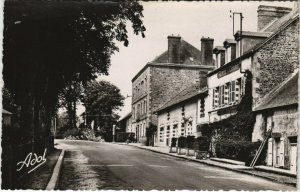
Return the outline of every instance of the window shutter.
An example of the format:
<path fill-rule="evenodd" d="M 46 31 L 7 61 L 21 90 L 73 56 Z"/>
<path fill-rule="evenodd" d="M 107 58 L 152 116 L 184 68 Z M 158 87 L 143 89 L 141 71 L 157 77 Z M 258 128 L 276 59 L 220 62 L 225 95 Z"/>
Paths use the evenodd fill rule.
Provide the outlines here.
<path fill-rule="evenodd" d="M 274 164 L 272 163 L 273 157 L 273 138 L 269 138 L 268 141 L 268 146 L 267 161 L 267 165 L 271 166 Z"/>
<path fill-rule="evenodd" d="M 284 166 L 284 153 L 285 141 L 283 137 L 281 138 L 280 139 L 280 159 L 279 164 L 280 162 L 280 166 Z"/>
<path fill-rule="evenodd" d="M 219 93 L 217 88 L 214 89 L 215 93 L 214 96 L 215 96 L 214 100 L 215 102 L 214 106 L 217 107 L 219 103 Z"/>
<path fill-rule="evenodd" d="M 229 102 L 229 89 L 230 83 L 227 83 L 223 86 L 225 87 L 224 96 L 224 100 L 225 104 L 228 104 Z"/>
<path fill-rule="evenodd" d="M 237 102 L 240 98 L 240 86 L 241 82 L 239 78 L 238 80 L 235 81 L 236 87 L 235 94 Z"/>

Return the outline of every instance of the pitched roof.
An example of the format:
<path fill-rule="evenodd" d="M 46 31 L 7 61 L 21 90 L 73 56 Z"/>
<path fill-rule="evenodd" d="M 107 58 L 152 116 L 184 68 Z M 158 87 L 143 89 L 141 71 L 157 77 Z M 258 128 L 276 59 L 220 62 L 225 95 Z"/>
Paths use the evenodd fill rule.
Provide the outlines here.
<path fill-rule="evenodd" d="M 299 74 L 298 69 L 297 71 L 293 73 L 290 77 L 275 88 L 267 95 L 263 98 L 261 102 L 254 110 L 255 111 L 263 110 L 272 108 L 285 106 L 289 105 L 298 104 L 298 78 Z"/>
<path fill-rule="evenodd" d="M 275 32 L 277 30 L 285 23 L 289 20 L 293 18 L 297 13 L 298 15 L 298 10 L 294 10 L 284 16 L 272 22 L 263 29 L 262 30 L 262 31 L 267 32 Z"/>
<path fill-rule="evenodd" d="M 182 91 L 177 95 L 165 103 L 162 107 L 157 110 L 157 112 L 160 111 L 167 109 L 182 102 L 189 100 L 200 94 L 202 94 L 206 92 L 207 91 L 207 87 L 200 89 L 199 84 L 200 83 L 196 83 L 188 87 Z"/>
<path fill-rule="evenodd" d="M 189 64 L 198 64 L 198 66 L 201 62 L 201 51 L 189 43 L 183 40 L 181 40 L 181 46 L 180 63 Z M 152 62 L 153 63 L 168 63 L 168 50 L 155 58 Z"/>
<path fill-rule="evenodd" d="M 129 112 L 119 120 L 119 122 L 131 117 L 132 113 L 130 112 Z"/>

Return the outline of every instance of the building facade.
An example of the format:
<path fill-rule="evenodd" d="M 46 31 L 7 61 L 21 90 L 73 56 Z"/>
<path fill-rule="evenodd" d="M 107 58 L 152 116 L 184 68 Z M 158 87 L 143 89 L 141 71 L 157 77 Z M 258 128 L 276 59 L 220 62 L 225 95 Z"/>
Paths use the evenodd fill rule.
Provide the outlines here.
<path fill-rule="evenodd" d="M 201 45 L 202 49 L 201 52 L 197 49 L 177 36 L 168 36 L 168 50 L 159 56 L 153 61 L 145 65 L 132 80 L 132 90 L 133 94 L 132 101 L 132 122 L 133 126 L 136 131 L 137 139 L 138 141 L 146 139 L 147 129 L 151 126 L 157 127 L 157 115 L 153 113 L 181 91 L 200 79 L 209 71 L 213 70 L 214 68 L 212 56 L 206 54 L 212 52 L 213 44 L 213 39 L 207 38 L 201 38 Z M 157 138 L 155 133 L 152 133 L 152 136 L 148 137 L 153 143 Z"/>
<path fill-rule="evenodd" d="M 258 26 L 259 32 L 242 32 L 238 31 L 234 36 L 235 40 L 225 39 L 223 47 L 219 46 L 215 47 L 214 51 L 216 58 L 216 63 L 217 69 L 208 74 L 208 94 L 206 106 L 208 111 L 209 123 L 211 123 L 225 119 L 236 113 L 236 109 L 241 99 L 245 93 L 245 79 L 244 75 L 246 70 L 250 71 L 252 75 L 252 94 L 253 102 L 252 109 L 256 116 L 256 121 L 253 128 L 252 139 L 253 142 L 260 140 L 268 139 L 266 164 L 270 166 L 283 168 L 291 170 L 291 172 L 296 173 L 297 146 L 298 120 L 298 83 L 299 45 L 299 15 L 297 6 L 293 9 L 268 6 L 259 6 L 258 11 Z M 268 130 L 272 130 L 268 138 Z M 236 51 L 235 56 L 232 51 Z"/>
<path fill-rule="evenodd" d="M 158 124 L 157 139 L 154 145 L 161 146 L 169 146 L 172 138 L 177 138 L 181 136 L 193 136 L 197 137 L 201 135 L 197 128 L 198 118 L 202 117 L 203 115 L 202 111 L 198 110 L 199 100 L 207 95 L 207 87 L 200 89 L 199 82 L 185 89 L 176 96 L 169 101 L 162 107 L 157 111 L 158 119 Z"/>

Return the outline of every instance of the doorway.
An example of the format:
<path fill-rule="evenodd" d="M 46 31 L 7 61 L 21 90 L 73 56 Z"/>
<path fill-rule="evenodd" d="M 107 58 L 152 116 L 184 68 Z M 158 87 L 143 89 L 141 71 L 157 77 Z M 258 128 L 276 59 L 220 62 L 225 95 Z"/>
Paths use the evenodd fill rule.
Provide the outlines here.
<path fill-rule="evenodd" d="M 291 144 L 290 153 L 290 170 L 291 172 L 296 174 L 297 172 L 297 144 L 293 143 Z"/>

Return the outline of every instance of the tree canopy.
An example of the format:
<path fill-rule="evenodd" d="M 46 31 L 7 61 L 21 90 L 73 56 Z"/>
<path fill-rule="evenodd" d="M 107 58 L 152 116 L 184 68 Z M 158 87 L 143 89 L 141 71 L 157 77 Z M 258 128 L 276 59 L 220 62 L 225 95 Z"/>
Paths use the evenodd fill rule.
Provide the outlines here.
<path fill-rule="evenodd" d="M 119 88 L 109 82 L 105 81 L 94 81 L 89 83 L 88 83 L 85 90 L 84 105 L 86 108 L 86 118 L 89 125 L 91 121 L 94 121 L 94 129 L 99 128 L 102 135 L 107 136 L 108 132 L 111 134 L 112 125 L 117 123 L 119 117 L 116 112 L 123 104 L 124 98 L 121 94 Z"/>
<path fill-rule="evenodd" d="M 126 25 L 131 23 L 135 34 L 144 36 L 145 27 L 142 22 L 143 13 L 142 15 L 143 7 L 136 1 L 119 1 L 115 0 L 109 1 L 38 1 L 34 0 L 22 1 L 7 0 L 4 4 L 3 77 L 5 86 L 14 97 L 15 103 L 20 106 L 21 130 L 22 133 L 20 137 L 26 136 L 29 140 L 33 138 L 35 140 L 49 136 L 50 132 L 51 120 L 56 109 L 59 95 L 71 82 L 79 82 L 84 85 L 88 82 L 94 79 L 100 74 L 108 74 L 108 69 L 110 65 L 110 56 L 118 49 L 115 43 L 118 41 L 123 42 L 125 46 L 129 45 Z"/>

